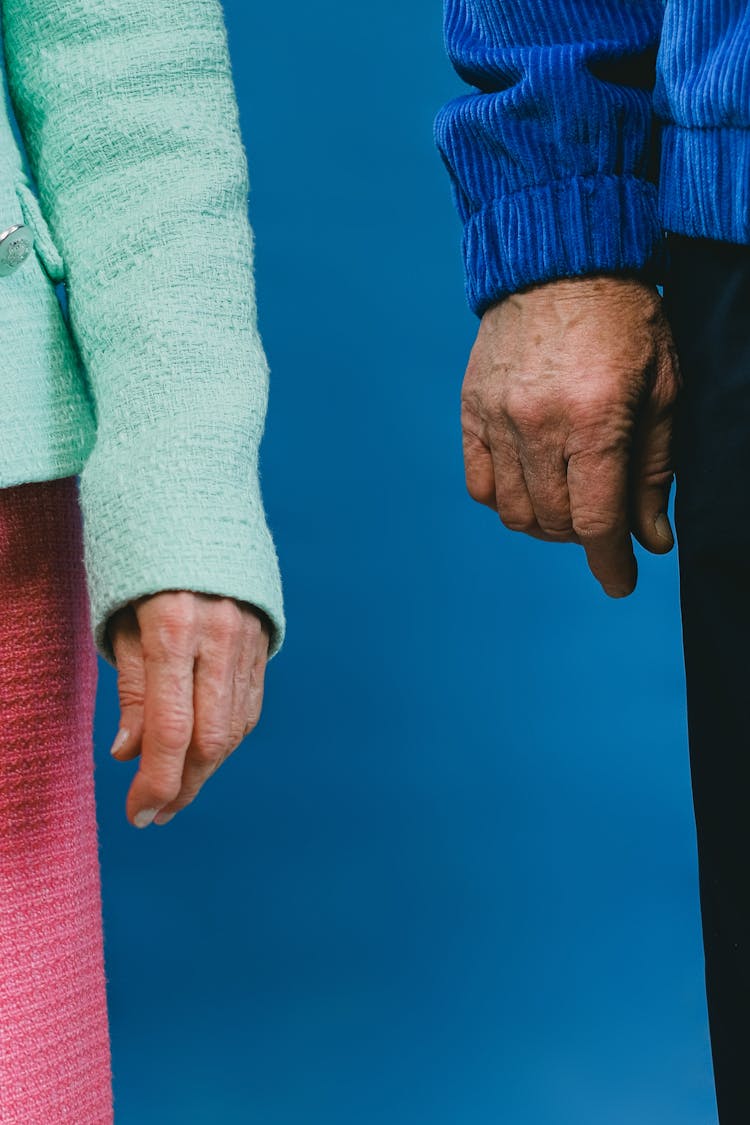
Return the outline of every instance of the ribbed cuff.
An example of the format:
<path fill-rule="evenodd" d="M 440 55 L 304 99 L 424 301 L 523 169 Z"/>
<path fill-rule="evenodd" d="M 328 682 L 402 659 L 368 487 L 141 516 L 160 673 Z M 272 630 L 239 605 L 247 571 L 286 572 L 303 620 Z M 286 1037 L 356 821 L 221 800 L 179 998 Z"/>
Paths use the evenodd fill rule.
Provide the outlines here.
<path fill-rule="evenodd" d="M 83 515 L 84 547 L 92 629 L 97 650 L 108 663 L 117 667 L 106 631 L 110 615 L 137 597 L 166 590 L 189 590 L 234 598 L 254 605 L 269 617 L 272 627 L 269 658 L 281 648 L 285 630 L 280 573 L 274 545 L 266 523 L 255 466 L 230 449 L 200 448 L 200 440 L 187 434 L 181 441 L 164 434 L 145 436 L 120 448 L 115 442 L 101 443 L 94 449 L 80 476 L 80 502 Z"/>
<path fill-rule="evenodd" d="M 480 316 L 490 304 L 526 286 L 555 279 L 602 272 L 637 271 L 654 284 L 660 281 L 664 255 L 663 236 L 658 213 L 657 187 L 652 183 L 635 177 L 598 174 L 557 181 L 505 195 L 469 217 L 464 229 L 464 253 L 467 299 L 472 310 Z"/>
<path fill-rule="evenodd" d="M 691 237 L 711 239 L 745 244 L 750 242 L 750 129 L 734 128 L 685 128 L 666 124 L 662 129 L 660 210 L 662 225 L 668 230 Z"/>

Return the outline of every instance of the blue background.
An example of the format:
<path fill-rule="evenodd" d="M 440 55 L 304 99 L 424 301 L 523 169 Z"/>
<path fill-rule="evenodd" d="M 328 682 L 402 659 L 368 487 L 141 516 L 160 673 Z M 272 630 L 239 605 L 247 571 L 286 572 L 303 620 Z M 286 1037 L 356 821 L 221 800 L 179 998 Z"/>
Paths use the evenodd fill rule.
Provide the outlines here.
<path fill-rule="evenodd" d="M 272 367 L 272 395 L 262 459 L 266 503 L 285 574 L 289 641 L 270 667 L 262 724 L 170 827 L 137 832 L 124 819 L 124 798 L 134 767 L 108 758 L 118 714 L 114 671 L 100 661 L 96 766 L 117 1120 L 120 1125 L 183 1123 L 283 1125 L 709 1125 L 715 1118 L 706 1018 L 686 735 L 676 560 L 638 554 L 642 575 L 633 597 L 609 601 L 589 574 L 579 547 L 547 545 L 509 532 L 464 492 L 458 414 L 460 382 L 477 323 L 464 304 L 458 223 L 432 136 L 433 114 L 462 87 L 444 55 L 438 0 L 353 6 L 340 0 L 272 5 L 226 0 L 225 11 L 251 176 L 261 330 Z"/>

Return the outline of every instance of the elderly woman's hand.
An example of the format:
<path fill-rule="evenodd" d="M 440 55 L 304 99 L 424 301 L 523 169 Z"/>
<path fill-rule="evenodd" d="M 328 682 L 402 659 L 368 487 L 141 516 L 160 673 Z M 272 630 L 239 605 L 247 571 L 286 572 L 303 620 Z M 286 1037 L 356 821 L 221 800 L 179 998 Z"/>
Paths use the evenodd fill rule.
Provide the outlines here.
<path fill-rule="evenodd" d="M 261 711 L 269 638 L 267 621 L 255 607 L 235 599 L 183 590 L 167 591 L 139 598 L 114 614 L 108 627 L 118 671 L 118 691 L 121 710 L 120 727 L 111 752 L 120 761 L 142 757 L 128 794 L 125 813 L 134 827 L 145 827 L 153 821 L 162 825 L 194 799 L 205 781 L 256 725 Z"/>

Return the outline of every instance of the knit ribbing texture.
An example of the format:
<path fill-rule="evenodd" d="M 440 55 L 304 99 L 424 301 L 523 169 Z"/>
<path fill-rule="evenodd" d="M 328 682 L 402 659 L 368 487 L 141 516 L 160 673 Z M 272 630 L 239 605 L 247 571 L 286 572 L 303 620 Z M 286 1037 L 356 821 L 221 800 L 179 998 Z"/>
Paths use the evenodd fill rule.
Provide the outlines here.
<path fill-rule="evenodd" d="M 658 283 L 665 260 L 664 230 L 727 241 L 750 242 L 750 7 L 721 0 L 602 0 L 445 0 L 445 40 L 454 67 L 476 90 L 449 102 L 436 116 L 435 137 L 449 175 L 462 224 L 467 300 L 478 316 L 495 301 L 530 284 L 592 273 L 630 271 Z"/>

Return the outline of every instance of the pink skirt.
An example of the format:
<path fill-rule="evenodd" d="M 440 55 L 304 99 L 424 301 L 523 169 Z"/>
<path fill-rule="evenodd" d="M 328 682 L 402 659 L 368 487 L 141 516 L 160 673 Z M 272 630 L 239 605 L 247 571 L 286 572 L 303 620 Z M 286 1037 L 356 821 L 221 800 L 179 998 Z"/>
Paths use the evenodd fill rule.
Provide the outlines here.
<path fill-rule="evenodd" d="M 82 550 L 82 530 L 76 476 L 0 489 L 0 1121 L 5 1125 L 107 1125 L 113 1120 L 109 1036 L 106 1001 L 100 879 L 93 771 L 93 721 L 98 661 L 90 629 Z"/>

